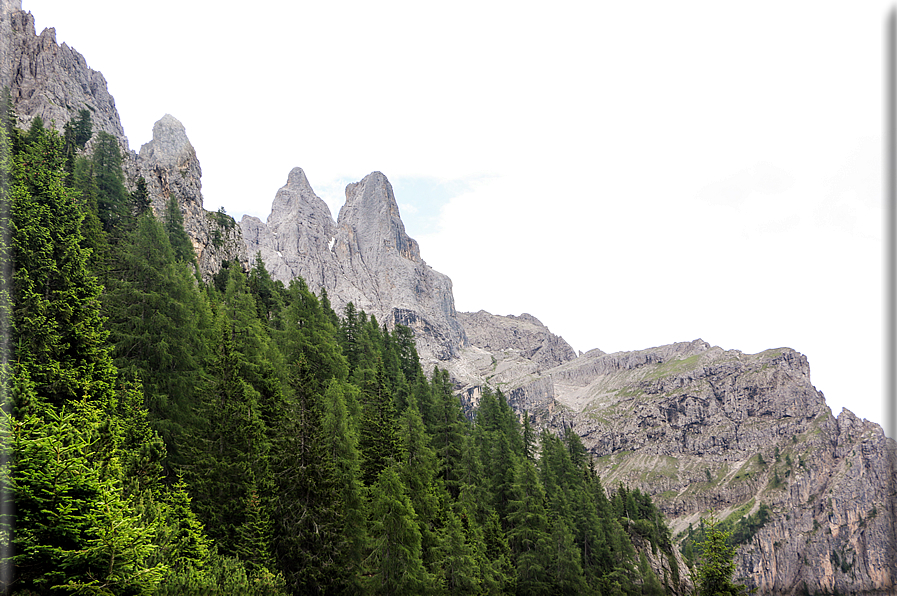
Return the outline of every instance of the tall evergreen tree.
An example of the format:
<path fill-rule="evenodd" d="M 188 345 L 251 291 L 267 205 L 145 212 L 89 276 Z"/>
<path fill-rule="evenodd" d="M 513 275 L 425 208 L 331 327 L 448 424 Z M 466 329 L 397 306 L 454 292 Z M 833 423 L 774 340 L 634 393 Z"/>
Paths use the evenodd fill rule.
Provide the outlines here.
<path fill-rule="evenodd" d="M 104 230 L 109 236 L 113 244 L 117 242 L 130 227 L 130 196 L 124 184 L 124 174 L 122 168 L 122 157 L 117 139 L 108 133 L 101 131 L 98 135 L 92 158 L 97 194 L 98 215 Z"/>
<path fill-rule="evenodd" d="M 700 596 L 737 596 L 747 592 L 747 588 L 743 585 L 734 583 L 733 578 L 735 573 L 736 565 L 734 561 L 736 550 L 729 542 L 731 532 L 723 530 L 715 517 L 711 515 L 710 519 L 706 521 L 705 539 L 700 546 L 701 554 L 695 573 L 696 594 Z"/>
<path fill-rule="evenodd" d="M 184 461 L 178 445 L 185 428 L 193 425 L 194 408 L 197 404 L 196 388 L 202 384 L 204 376 L 203 366 L 210 343 L 211 319 L 208 303 L 199 291 L 189 270 L 181 263 L 176 262 L 167 235 L 159 222 L 149 213 L 139 219 L 136 229 L 129 235 L 117 252 L 114 275 L 108 280 L 106 300 L 115 359 L 119 369 L 142 380 L 152 423 L 164 439 L 171 459 L 175 464 Z"/>
<path fill-rule="evenodd" d="M 98 275 L 105 272 L 109 255 L 109 244 L 101 222 L 99 218 L 98 197 L 99 192 L 94 175 L 94 168 L 92 160 L 82 157 L 75 158 L 72 179 L 72 186 L 74 190 L 79 191 L 84 213 L 84 219 L 82 224 L 83 246 L 91 251 L 88 261 L 89 266 Z"/>
<path fill-rule="evenodd" d="M 461 488 L 461 461 L 465 438 L 466 420 L 462 413 L 459 400 L 452 388 L 448 372 L 442 369 L 434 378 L 431 395 L 433 396 L 433 425 L 432 430 L 434 446 L 439 457 L 439 475 L 453 498 L 457 499 Z"/>
<path fill-rule="evenodd" d="M 288 582 L 294 590 L 306 593 L 323 593 L 332 582 L 334 575 L 343 572 L 334 568 L 333 533 L 320 529 L 337 527 L 340 510 L 336 471 L 326 456 L 328 446 L 321 431 L 325 411 L 323 396 L 332 379 L 344 382 L 348 373 L 346 363 L 336 342 L 336 331 L 321 309 L 319 301 L 301 280 L 293 280 L 289 290 L 289 301 L 283 316 L 284 330 L 280 335 L 280 343 L 287 366 L 287 388 L 282 416 L 275 422 L 272 450 L 272 465 L 277 484 L 275 488 L 275 544 L 276 556 Z"/>
<path fill-rule="evenodd" d="M 164 226 L 171 247 L 173 251 L 175 261 L 192 265 L 194 272 L 196 271 L 196 258 L 191 240 L 189 236 L 184 229 L 184 223 L 183 214 L 176 198 L 172 195 L 167 202 L 164 217 Z"/>
<path fill-rule="evenodd" d="M 235 555 L 243 549 L 257 557 L 260 551 L 255 544 L 242 544 L 247 537 L 239 532 L 241 527 L 250 522 L 254 523 L 253 532 L 267 529 L 267 511 L 258 502 L 258 491 L 272 481 L 268 466 L 268 438 L 258 402 L 258 394 L 241 374 L 240 355 L 235 346 L 236 325 L 223 311 L 225 307 L 220 305 L 216 318 L 216 354 L 208 369 L 208 377 L 201 393 L 198 414 L 192 437 L 185 437 L 185 449 L 189 455 L 184 466 L 188 482 L 194 495 L 197 511 L 211 537 L 215 539 L 224 554 Z M 266 566 L 272 562 L 254 560 L 253 565 Z M 270 542 L 270 534 L 263 538 L 264 544 Z M 252 520 L 245 519 L 247 514 L 254 516 Z"/>
<path fill-rule="evenodd" d="M 80 202 L 63 186 L 64 170 L 61 138 L 53 131 L 44 129 L 37 117 L 28 133 L 23 136 L 13 162 L 10 193 L 12 224 L 13 274 L 13 295 L 14 305 L 12 335 L 17 368 L 26 369 L 35 386 L 35 395 L 54 406 L 60 406 L 67 401 L 85 398 L 103 403 L 105 408 L 111 407 L 113 396 L 110 380 L 114 377 L 100 310 L 100 286 L 88 269 L 89 251 L 82 246 L 81 230 L 83 215 Z"/>
<path fill-rule="evenodd" d="M 10 474 L 3 479 L 3 499 L 15 498 L 16 517 L 13 537 L 16 590 L 30 590 L 37 593 L 144 593 L 151 590 L 162 578 L 166 569 L 161 564 L 148 567 L 144 564 L 153 550 L 153 530 L 142 523 L 140 518 L 124 497 L 116 477 L 104 470 L 106 461 L 91 456 L 97 438 L 94 423 L 72 414 L 59 415 L 49 409 L 39 417 L 27 413 L 15 426 L 11 446 L 14 454 Z M 3 532 L 8 537 L 8 527 L 4 523 Z"/>
<path fill-rule="evenodd" d="M 357 448 L 357 436 L 349 419 L 349 412 L 345 402 L 346 392 L 342 382 L 332 379 L 325 393 L 323 401 L 324 409 L 321 432 L 325 442 L 325 456 L 334 476 L 334 484 L 337 488 L 338 496 L 334 528 L 327 528 L 332 534 L 330 540 L 334 553 L 334 576 L 329 592 L 337 594 L 357 594 L 361 589 L 362 561 L 366 537 L 366 515 L 363 486 L 360 477 L 360 458 Z"/>
<path fill-rule="evenodd" d="M 425 594 L 433 587 L 435 580 L 426 570 L 422 561 L 420 532 L 416 520 L 416 515 L 400 477 L 393 466 L 384 468 L 372 489 L 372 501 L 370 507 L 370 532 L 372 543 L 371 553 L 368 557 L 369 574 L 366 580 L 371 594 L 415 596 Z"/>
<path fill-rule="evenodd" d="M 548 595 L 553 592 L 552 587 L 551 567 L 553 554 L 548 513 L 545 508 L 545 496 L 534 467 L 529 461 L 523 461 L 517 467 L 517 481 L 514 487 L 514 497 L 509 505 L 508 522 L 510 528 L 508 532 L 509 543 L 513 552 L 517 574 L 517 593 L 524 595 Z"/>

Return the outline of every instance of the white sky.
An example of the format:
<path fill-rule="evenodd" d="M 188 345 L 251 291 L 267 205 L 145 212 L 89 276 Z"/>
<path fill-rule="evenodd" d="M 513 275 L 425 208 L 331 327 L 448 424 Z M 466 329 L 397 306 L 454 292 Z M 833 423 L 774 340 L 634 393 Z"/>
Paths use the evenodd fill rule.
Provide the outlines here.
<path fill-rule="evenodd" d="M 429 264 L 452 278 L 458 310 L 535 315 L 576 349 L 630 350 L 695 339 L 748 353 L 787 345 L 809 356 L 813 381 L 836 414 L 845 406 L 861 417 L 883 422 L 883 223 L 884 37 L 887 2 L 722 2 L 557 3 L 456 1 L 450 3 L 284 2 L 227 3 L 157 0 L 152 2 L 24 0 L 41 30 L 50 26 L 108 80 L 133 150 L 151 139 L 152 124 L 167 112 L 182 121 L 202 163 L 205 208 L 267 218 L 274 195 L 293 166 L 301 166 L 336 218 L 346 184 L 379 169 L 392 181 L 407 229 Z"/>

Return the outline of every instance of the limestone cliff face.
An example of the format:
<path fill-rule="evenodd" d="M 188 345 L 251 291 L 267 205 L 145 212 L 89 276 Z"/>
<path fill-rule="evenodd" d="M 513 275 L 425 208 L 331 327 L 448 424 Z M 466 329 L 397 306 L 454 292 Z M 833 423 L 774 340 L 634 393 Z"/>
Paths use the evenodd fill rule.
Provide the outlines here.
<path fill-rule="evenodd" d="M 154 125 L 152 141 L 142 147 L 139 155 L 130 150 L 113 97 L 109 94 L 106 81 L 101 73 L 89 68 L 84 57 L 65 43 L 57 44 L 55 30 L 49 27 L 37 36 L 33 14 L 21 10 L 21 0 L 1 0 L 0 5 L 0 87 L 9 86 L 20 127 L 27 128 L 35 117 L 40 117 L 46 125 L 60 130 L 84 108 L 90 112 L 93 134 L 85 149 L 89 153 L 98 132 L 104 131 L 118 139 L 123 155 L 123 166 L 129 188 L 133 190 L 138 176 L 146 179 L 154 213 L 161 218 L 169 196 L 176 196 L 184 216 L 185 227 L 193 242 L 203 277 L 208 279 L 219 270 L 222 261 L 236 259 L 245 264 L 248 260 L 240 232 L 233 219 L 225 215 L 203 210 L 199 162 L 181 123 L 168 114 Z"/>
<path fill-rule="evenodd" d="M 232 218 L 226 214 L 204 210 L 201 188 L 201 167 L 195 151 L 187 136 L 183 124 L 171 115 L 167 114 L 154 124 L 152 140 L 142 146 L 136 161 L 136 174 L 145 178 L 153 212 L 157 218 L 163 218 L 168 201 L 172 196 L 176 199 L 183 215 L 185 230 L 192 240 L 201 274 L 206 281 L 221 268 L 222 262 L 236 260 L 245 265 L 249 263 L 240 228 Z"/>
<path fill-rule="evenodd" d="M 430 268 L 421 257 L 418 244 L 406 234 L 391 185 L 382 173 L 375 172 L 346 187 L 346 202 L 340 211 L 338 221 L 334 223 L 326 204 L 314 194 L 302 170 L 297 168 L 291 172 L 286 185 L 279 190 L 266 224 L 251 216 L 244 216 L 240 223 L 250 256 L 260 253 L 273 278 L 286 282 L 301 275 L 313 291 L 326 289 L 335 309 L 339 311 L 349 302 L 388 325 L 402 323 L 415 331 L 418 349 L 423 357 L 442 361 L 453 357 L 466 342 L 465 332 L 456 319 L 450 278 Z"/>
<path fill-rule="evenodd" d="M 303 170 L 297 167 L 290 172 L 286 183 L 276 194 L 267 224 L 252 216 L 244 216 L 240 224 L 250 258 L 254 260 L 259 251 L 266 267 L 273 278 L 286 282 L 301 276 L 313 292 L 318 293 L 323 286 L 329 289 L 335 288 L 339 266 L 330 248 L 336 233 L 336 225 L 326 204 L 313 191 Z"/>
<path fill-rule="evenodd" d="M 83 56 L 65 43 L 57 45 L 55 29 L 49 27 L 36 36 L 33 14 L 21 10 L 21 0 L 3 0 L 0 4 L 0 88 L 8 85 L 21 128 L 27 128 L 35 117 L 39 115 L 47 127 L 53 125 L 59 130 L 82 109 L 89 109 L 94 132 L 105 131 L 119 139 L 124 151 L 128 151 L 127 142 L 114 101 L 108 90 L 106 81 L 102 74 L 89 68 Z"/>
<path fill-rule="evenodd" d="M 541 377 L 542 372 L 575 358 L 576 354 L 563 338 L 554 334 L 536 318 L 526 313 L 519 316 L 500 316 L 481 311 L 474 313 L 458 313 L 457 317 L 468 339 L 468 344 L 460 349 L 457 357 L 439 365 L 450 372 L 461 392 L 462 403 L 467 411 L 476 409 L 483 385 L 506 391 L 511 404 L 520 411 L 532 412 L 536 402 L 549 404 L 554 396 Z"/>
<path fill-rule="evenodd" d="M 797 594 L 803 591 L 854 594 L 891 594 L 897 579 L 897 539 L 895 535 L 895 445 L 876 424 L 861 420 L 845 409 L 836 419 L 810 381 L 810 368 L 805 356 L 784 347 L 754 355 L 728 351 L 698 340 L 638 351 L 607 354 L 596 351 L 508 384 L 505 393 L 518 410 L 526 409 L 541 425 L 556 428 L 572 425 L 595 456 L 606 487 L 621 482 L 650 493 L 670 519 L 674 534 L 697 522 L 712 508 L 719 519 L 734 514 L 733 521 L 758 510 L 762 502 L 773 510 L 772 520 L 738 551 L 738 574 L 762 594 Z"/>

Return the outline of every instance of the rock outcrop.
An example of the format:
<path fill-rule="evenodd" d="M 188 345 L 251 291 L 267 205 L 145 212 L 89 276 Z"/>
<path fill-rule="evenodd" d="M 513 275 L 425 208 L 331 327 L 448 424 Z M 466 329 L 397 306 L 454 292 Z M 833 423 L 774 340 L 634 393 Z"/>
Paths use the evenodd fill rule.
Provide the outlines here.
<path fill-rule="evenodd" d="M 89 68 L 84 57 L 65 43 L 57 44 L 55 30 L 49 27 L 37 36 L 33 14 L 21 10 L 21 0 L 0 0 L 0 87 L 8 86 L 20 127 L 27 128 L 38 115 L 46 125 L 61 130 L 66 123 L 78 117 L 81 110 L 89 110 L 94 137 L 87 144 L 88 153 L 98 132 L 105 131 L 119 140 L 127 183 L 132 191 L 139 176 L 145 177 L 155 215 L 161 217 L 169 196 L 175 196 L 184 215 L 185 227 L 193 242 L 202 276 L 207 280 L 220 269 L 222 262 L 236 259 L 245 265 L 248 261 L 240 230 L 233 218 L 221 213 L 210 213 L 203 209 L 199 162 L 181 123 L 168 114 L 154 125 L 152 141 L 142 147 L 139 155 L 130 150 L 114 100 L 101 73 Z"/>
<path fill-rule="evenodd" d="M 219 271 L 223 262 L 236 260 L 245 266 L 249 264 L 246 249 L 240 229 L 233 218 L 222 212 L 209 212 L 204 209 L 201 188 L 201 167 L 195 151 L 187 136 L 183 124 L 171 115 L 167 114 L 154 124 L 152 140 L 141 147 L 136 164 L 137 174 L 145 179 L 154 214 L 159 218 L 163 218 L 168 201 L 173 197 L 177 200 L 184 219 L 184 227 L 193 244 L 202 277 L 206 280 Z"/>
<path fill-rule="evenodd" d="M 895 534 L 895 444 L 877 424 L 858 419 L 847 409 L 835 419 L 822 396 L 811 384 L 807 357 L 785 347 L 752 355 L 729 351 L 695 340 L 641 351 L 606 354 L 596 351 L 507 385 L 505 392 L 517 410 L 526 410 L 540 425 L 552 428 L 572 427 L 595 456 L 606 487 L 622 483 L 649 493 L 668 516 L 675 535 L 714 510 L 719 519 L 731 515 L 734 522 L 766 505 L 772 512 L 771 520 L 738 550 L 738 573 L 761 594 L 833 593 L 852 594 L 891 594 L 897 586 L 897 538 Z"/>
<path fill-rule="evenodd" d="M 315 293 L 325 288 L 334 307 L 340 312 L 348 302 L 390 326 L 400 322 L 415 331 L 418 350 L 424 358 L 441 361 L 454 357 L 466 342 L 464 331 L 456 316 L 450 278 L 430 268 L 421 257 L 418 244 L 406 234 L 391 185 L 382 173 L 375 172 L 346 187 L 346 204 L 341 208 L 337 223 L 333 221 L 326 204 L 314 194 L 302 170 L 297 168 L 291 172 L 286 185 L 278 191 L 266 224 L 251 216 L 244 216 L 240 223 L 250 256 L 260 253 L 273 278 L 286 282 L 300 274 Z"/>
<path fill-rule="evenodd" d="M 277 191 L 267 223 L 263 223 L 258 218 L 244 215 L 240 225 L 250 258 L 254 260 L 259 252 L 267 269 L 273 278 L 285 282 L 301 276 L 315 293 L 325 286 L 329 290 L 335 288 L 339 267 L 331 248 L 336 232 L 336 225 L 325 202 L 314 193 L 303 170 L 297 167 L 290 172 L 286 184 Z"/>
<path fill-rule="evenodd" d="M 21 10 L 21 0 L 3 0 L 0 5 L 0 88 L 9 87 L 21 128 L 26 128 L 37 115 L 48 126 L 54 124 L 59 130 L 83 109 L 89 110 L 94 132 L 105 131 L 118 139 L 124 151 L 128 151 L 127 142 L 113 98 L 108 91 L 107 83 L 102 74 L 89 68 L 83 56 L 65 43 L 57 45 L 55 29 L 46 27 L 40 35 L 36 35 L 33 14 Z"/>

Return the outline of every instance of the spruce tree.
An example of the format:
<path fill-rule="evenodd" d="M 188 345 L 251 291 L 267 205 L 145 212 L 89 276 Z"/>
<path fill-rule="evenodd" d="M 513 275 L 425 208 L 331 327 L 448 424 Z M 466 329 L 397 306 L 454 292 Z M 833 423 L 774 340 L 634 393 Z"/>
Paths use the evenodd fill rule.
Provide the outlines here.
<path fill-rule="evenodd" d="M 522 461 L 517 467 L 516 482 L 514 487 L 513 500 L 509 503 L 508 524 L 508 539 L 513 553 L 517 575 L 517 593 L 525 595 L 547 595 L 552 593 L 552 557 L 554 553 L 548 514 L 545 508 L 545 495 L 533 465 L 528 461 Z"/>
<path fill-rule="evenodd" d="M 424 568 L 421 550 L 421 537 L 415 513 L 400 477 L 392 465 L 383 469 L 373 486 L 369 520 L 372 549 L 367 559 L 369 571 L 366 580 L 368 590 L 375 595 L 415 596 L 426 594 L 436 581 Z"/>
<path fill-rule="evenodd" d="M 334 569 L 333 530 L 338 524 L 340 512 L 336 471 L 326 454 L 328 445 L 321 431 L 325 408 L 323 396 L 332 379 L 344 381 L 348 373 L 345 360 L 336 341 L 336 331 L 320 307 L 319 302 L 302 280 L 293 280 L 289 290 L 289 302 L 284 311 L 284 330 L 280 335 L 280 343 L 287 369 L 285 404 L 281 415 L 274 423 L 271 462 L 276 483 L 274 499 L 275 539 L 275 554 L 289 584 L 294 590 L 304 593 L 322 593 L 342 570 Z"/>
<path fill-rule="evenodd" d="M 114 265 L 115 272 L 107 283 L 106 302 L 115 360 L 119 369 L 131 376 L 142 380 L 152 424 L 165 441 L 169 457 L 173 463 L 182 463 L 183 458 L 178 445 L 186 428 L 194 425 L 194 409 L 198 403 L 196 389 L 203 383 L 206 352 L 210 344 L 211 316 L 206 299 L 199 291 L 190 272 L 184 264 L 176 262 L 166 234 L 161 224 L 148 213 L 139 219 L 136 228 L 119 247 Z"/>
<path fill-rule="evenodd" d="M 330 542 L 334 552 L 334 570 L 336 574 L 332 581 L 333 594 L 357 594 L 360 590 L 361 567 L 366 539 L 366 515 L 363 486 L 360 477 L 360 458 L 357 448 L 357 435 L 352 427 L 345 401 L 346 389 L 340 381 L 332 379 L 323 397 L 322 435 L 325 443 L 325 452 L 338 494 L 336 509 L 335 525 L 327 530 L 331 530 Z"/>
<path fill-rule="evenodd" d="M 91 251 L 88 261 L 89 266 L 98 275 L 105 272 L 109 255 L 109 244 L 98 215 L 98 198 L 99 191 L 95 183 L 93 162 L 83 157 L 76 157 L 74 163 L 74 168 L 72 177 L 74 190 L 79 191 L 84 213 L 84 218 L 81 229 L 83 238 L 82 246 Z"/>
<path fill-rule="evenodd" d="M 214 360 L 208 367 L 208 376 L 201 393 L 197 419 L 192 431 L 184 440 L 187 457 L 183 467 L 193 495 L 197 511 L 209 534 L 219 545 L 223 554 L 235 555 L 242 551 L 251 552 L 255 558 L 263 554 L 255 541 L 270 542 L 270 533 L 262 538 L 251 535 L 241 535 L 240 530 L 248 523 L 254 523 L 253 531 L 267 531 L 268 512 L 258 501 L 258 491 L 271 482 L 271 475 L 267 466 L 269 446 L 266 430 L 258 401 L 258 393 L 242 377 L 240 355 L 236 348 L 234 322 L 222 311 L 226 308 L 220 305 L 216 318 L 216 351 Z M 271 562 L 252 560 L 255 566 L 268 566 Z M 247 521 L 247 513 L 255 518 Z M 243 544 L 247 538 L 253 543 Z"/>
<path fill-rule="evenodd" d="M 96 459 L 92 454 L 99 439 L 93 421 L 74 414 L 59 414 L 47 409 L 40 418 L 27 413 L 15 426 L 11 442 L 13 457 L 8 476 L 4 475 L 3 499 L 14 499 L 16 515 L 13 537 L 16 588 L 42 593 L 65 591 L 84 593 L 142 593 L 151 590 L 163 577 L 166 568 L 161 565 L 146 566 L 146 562 L 153 550 L 154 529 L 144 524 L 123 494 L 116 475 L 107 472 L 105 459 Z M 5 522 L 0 528 L 8 538 L 10 528 Z M 3 566 L 11 561 L 0 561 Z"/>
<path fill-rule="evenodd" d="M 184 229 L 184 221 L 182 212 L 177 200 L 173 195 L 167 201 L 164 217 L 164 227 L 171 247 L 173 251 L 175 261 L 191 265 L 193 272 L 196 272 L 196 258 L 191 240 L 189 236 Z"/>
<path fill-rule="evenodd" d="M 735 559 L 736 549 L 728 542 L 732 532 L 723 530 L 712 512 L 710 519 L 706 520 L 705 538 L 700 546 L 701 554 L 698 564 L 694 573 L 695 579 L 696 594 L 700 596 L 737 596 L 747 592 L 747 588 L 743 585 L 734 583 L 733 578 L 736 568 Z"/>
<path fill-rule="evenodd" d="M 122 168 L 122 159 L 117 139 L 108 133 L 101 131 L 98 135 L 92 158 L 97 194 L 98 215 L 104 230 L 109 236 L 114 245 L 130 227 L 130 196 L 124 184 L 124 174 Z"/>
<path fill-rule="evenodd" d="M 101 287 L 88 269 L 89 251 L 82 246 L 81 228 L 84 215 L 80 204 L 70 190 L 63 187 L 64 169 L 61 138 L 53 131 L 44 129 L 37 117 L 28 133 L 24 135 L 13 161 L 10 192 L 12 225 L 13 291 L 14 304 L 12 334 L 17 367 L 26 369 L 35 385 L 35 396 L 53 406 L 59 406 L 68 401 L 85 398 L 111 408 L 113 398 L 111 380 L 114 376 L 100 309 Z M 20 402 L 19 407 L 28 408 L 29 404 Z"/>

